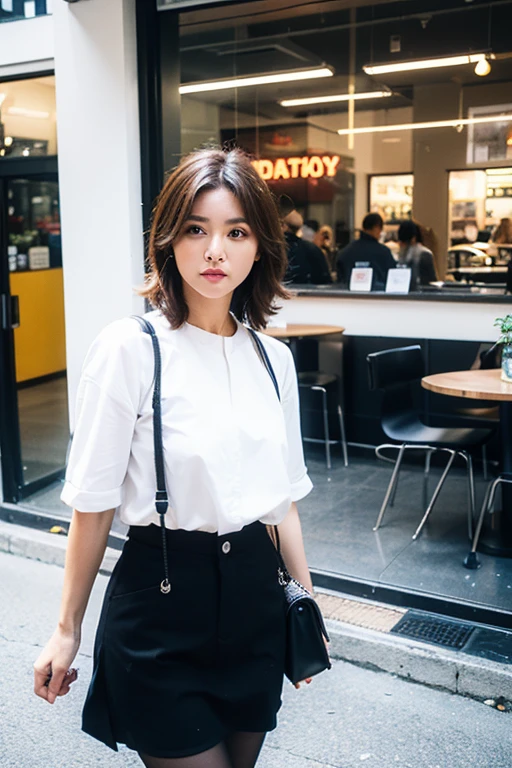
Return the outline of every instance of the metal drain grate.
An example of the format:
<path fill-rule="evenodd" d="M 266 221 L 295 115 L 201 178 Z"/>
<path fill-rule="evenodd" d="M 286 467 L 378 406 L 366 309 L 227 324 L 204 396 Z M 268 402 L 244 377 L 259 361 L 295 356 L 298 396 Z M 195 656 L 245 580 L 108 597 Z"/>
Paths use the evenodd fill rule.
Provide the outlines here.
<path fill-rule="evenodd" d="M 471 636 L 475 628 L 474 626 L 449 620 L 439 617 L 412 611 L 409 611 L 391 630 L 391 632 L 424 642 L 458 650 L 463 648 Z"/>

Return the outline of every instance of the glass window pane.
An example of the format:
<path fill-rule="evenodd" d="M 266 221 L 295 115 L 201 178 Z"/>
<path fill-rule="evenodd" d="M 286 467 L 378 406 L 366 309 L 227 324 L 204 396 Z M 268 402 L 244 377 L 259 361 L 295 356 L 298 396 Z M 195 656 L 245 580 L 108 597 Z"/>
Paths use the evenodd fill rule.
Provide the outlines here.
<path fill-rule="evenodd" d="M 0 83 L 0 158 L 10 156 L 28 157 L 57 154 L 56 106 L 55 95 L 55 77 L 51 75 L 42 77 Z"/>
<path fill-rule="evenodd" d="M 51 4 L 50 0 L 0 0 L 0 22 L 17 21 L 38 16 L 46 15 L 51 13 Z"/>

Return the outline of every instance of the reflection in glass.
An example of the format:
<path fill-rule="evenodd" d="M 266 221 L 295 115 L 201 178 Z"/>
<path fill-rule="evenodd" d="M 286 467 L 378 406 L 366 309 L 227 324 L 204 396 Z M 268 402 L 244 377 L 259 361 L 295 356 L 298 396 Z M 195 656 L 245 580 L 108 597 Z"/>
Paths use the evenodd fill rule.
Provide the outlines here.
<path fill-rule="evenodd" d="M 17 179 L 7 184 L 8 217 L 8 254 L 11 295 L 19 297 L 20 325 L 14 331 L 16 374 L 23 474 L 25 484 L 46 476 L 64 467 L 69 434 L 61 241 L 58 186 L 56 182 Z"/>
<path fill-rule="evenodd" d="M 57 154 L 55 79 L 54 75 L 36 78 L 0 83 L 0 160 L 4 157 L 28 157 Z"/>

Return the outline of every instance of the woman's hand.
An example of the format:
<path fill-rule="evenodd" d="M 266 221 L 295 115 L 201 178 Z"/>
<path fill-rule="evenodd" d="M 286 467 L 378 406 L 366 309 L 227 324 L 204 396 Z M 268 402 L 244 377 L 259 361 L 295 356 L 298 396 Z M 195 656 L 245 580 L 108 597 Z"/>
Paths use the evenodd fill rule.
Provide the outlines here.
<path fill-rule="evenodd" d="M 71 683 L 77 679 L 77 670 L 70 667 L 78 651 L 81 637 L 72 632 L 66 632 L 58 627 L 41 653 L 34 665 L 34 694 L 46 700 L 52 705 L 55 701 L 56 697 L 66 695 L 69 691 Z"/>
<path fill-rule="evenodd" d="M 306 684 L 310 684 L 312 680 L 311 676 L 310 678 L 307 678 L 304 680 L 294 684 L 295 689 L 299 689 L 301 684 L 305 682 Z M 324 643 L 325 644 L 328 655 L 329 655 L 329 643 L 325 637 L 323 637 Z"/>

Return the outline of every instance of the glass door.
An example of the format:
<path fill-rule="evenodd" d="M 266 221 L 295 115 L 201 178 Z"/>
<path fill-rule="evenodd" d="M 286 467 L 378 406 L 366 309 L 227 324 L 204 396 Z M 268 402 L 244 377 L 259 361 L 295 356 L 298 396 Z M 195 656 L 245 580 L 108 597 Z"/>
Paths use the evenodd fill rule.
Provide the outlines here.
<path fill-rule="evenodd" d="M 50 173 L 33 175 L 24 174 L 0 178 L 3 223 L 2 250 L 2 366 L 0 371 L 2 388 L 2 467 L 4 500 L 17 501 L 62 475 L 65 464 L 69 435 L 66 366 L 63 279 L 58 180 L 56 174 Z"/>

